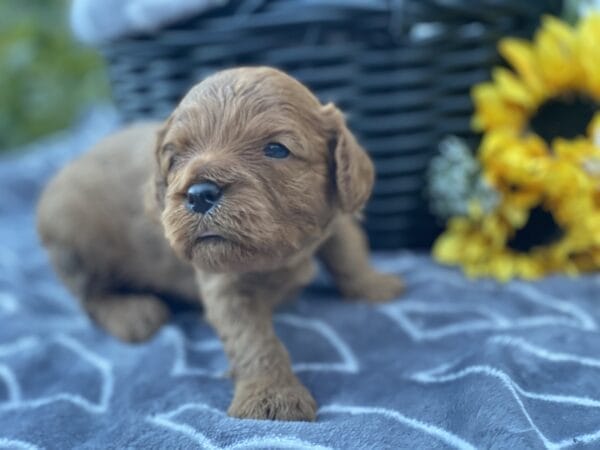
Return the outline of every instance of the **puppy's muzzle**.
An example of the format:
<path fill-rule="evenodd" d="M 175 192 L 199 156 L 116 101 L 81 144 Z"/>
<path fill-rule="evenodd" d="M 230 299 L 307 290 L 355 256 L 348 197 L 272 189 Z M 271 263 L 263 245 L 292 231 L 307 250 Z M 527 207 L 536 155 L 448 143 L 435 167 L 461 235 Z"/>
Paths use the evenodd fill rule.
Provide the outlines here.
<path fill-rule="evenodd" d="M 187 189 L 186 206 L 189 211 L 199 214 L 204 214 L 211 210 L 219 201 L 222 195 L 222 188 L 212 182 L 205 182 L 203 183 L 193 184 Z"/>

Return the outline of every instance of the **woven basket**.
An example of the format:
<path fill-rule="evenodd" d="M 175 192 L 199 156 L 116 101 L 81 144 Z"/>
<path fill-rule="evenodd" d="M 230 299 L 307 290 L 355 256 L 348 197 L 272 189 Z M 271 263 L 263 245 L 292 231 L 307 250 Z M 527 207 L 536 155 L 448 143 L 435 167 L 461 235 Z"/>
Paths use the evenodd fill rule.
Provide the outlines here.
<path fill-rule="evenodd" d="M 244 1 L 239 0 L 191 20 L 173 25 L 151 35 L 133 36 L 110 43 L 101 49 L 107 60 L 115 102 L 126 120 L 166 117 L 191 85 L 214 71 L 233 66 L 265 64 L 281 68 L 305 83 L 324 101 L 334 101 L 346 112 L 351 127 L 374 160 L 378 172 L 373 196 L 367 207 L 365 224 L 373 248 L 428 247 L 439 231 L 435 220 L 430 214 L 423 194 L 426 168 L 442 137 L 450 133 L 473 141 L 469 125 L 473 110 L 469 94 L 472 85 L 488 79 L 491 66 L 499 62 L 496 47 L 497 40 L 504 35 L 529 36 L 544 12 L 559 13 L 561 0 L 421 0 L 354 2 L 352 7 L 344 3 L 282 0 Z"/>

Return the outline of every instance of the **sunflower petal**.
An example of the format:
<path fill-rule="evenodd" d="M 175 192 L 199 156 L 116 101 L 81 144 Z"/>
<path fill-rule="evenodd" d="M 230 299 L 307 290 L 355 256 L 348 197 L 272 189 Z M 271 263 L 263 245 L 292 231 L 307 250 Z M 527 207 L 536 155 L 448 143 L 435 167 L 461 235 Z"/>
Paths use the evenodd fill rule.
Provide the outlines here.
<path fill-rule="evenodd" d="M 542 27 L 557 40 L 561 42 L 570 49 L 574 47 L 577 41 L 577 36 L 574 29 L 570 27 L 567 23 L 553 16 L 547 15 L 542 18 Z"/>
<path fill-rule="evenodd" d="M 536 35 L 535 43 L 535 47 L 541 72 L 547 85 L 555 92 L 572 89 L 575 85 L 576 73 L 574 66 L 574 62 L 569 52 L 565 51 L 563 43 L 557 40 L 557 38 L 543 29 Z"/>
<path fill-rule="evenodd" d="M 534 109 L 537 103 L 533 95 L 523 83 L 515 76 L 513 72 L 501 67 L 498 67 L 493 70 L 493 78 L 497 85 L 498 90 L 501 95 L 509 101 L 521 106 L 530 111 Z"/>
<path fill-rule="evenodd" d="M 499 46 L 499 50 L 501 54 L 517 72 L 520 76 L 533 95 L 540 101 L 544 98 L 546 88 L 542 77 L 540 76 L 536 60 L 536 54 L 529 42 L 521 39 L 511 38 L 505 38 L 500 41 Z"/>
<path fill-rule="evenodd" d="M 498 88 L 492 83 L 483 83 L 476 86 L 472 89 L 472 96 L 475 107 L 475 113 L 472 121 L 472 125 L 476 131 L 482 131 L 497 128 L 507 127 L 520 129 L 525 124 L 526 114 L 522 109 L 512 104 L 506 102 Z"/>

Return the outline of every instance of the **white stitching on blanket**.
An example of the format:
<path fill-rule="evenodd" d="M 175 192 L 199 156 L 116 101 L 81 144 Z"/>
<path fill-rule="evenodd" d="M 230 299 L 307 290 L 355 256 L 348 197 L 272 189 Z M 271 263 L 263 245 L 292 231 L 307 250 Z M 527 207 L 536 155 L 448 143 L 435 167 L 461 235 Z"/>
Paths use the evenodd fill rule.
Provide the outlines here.
<path fill-rule="evenodd" d="M 549 295 L 535 288 L 531 285 L 526 284 L 522 282 L 516 281 L 506 286 L 507 291 L 511 291 L 520 295 L 527 300 L 559 311 L 572 316 L 578 319 L 585 330 L 597 330 L 597 325 L 594 319 L 583 309 L 579 307 L 572 301 L 565 301 Z"/>
<path fill-rule="evenodd" d="M 176 416 L 188 410 L 205 411 L 224 417 L 225 420 L 237 420 L 226 417 L 222 412 L 202 403 L 187 403 L 171 411 L 147 417 L 146 420 L 151 423 L 186 435 L 204 449 L 211 450 L 231 450 L 239 448 L 264 448 L 268 447 L 321 450 L 330 449 L 330 447 L 325 447 L 307 442 L 294 437 L 279 436 L 266 436 L 254 437 L 242 440 L 226 447 L 220 447 L 214 444 L 207 436 L 188 425 L 179 423 L 174 420 Z"/>
<path fill-rule="evenodd" d="M 555 444 L 556 449 L 566 448 L 576 444 L 585 444 L 596 441 L 600 439 L 600 429 L 599 431 L 592 433 L 567 438 Z"/>
<path fill-rule="evenodd" d="M 21 398 L 21 392 L 20 387 L 16 378 L 13 373 L 9 368 L 4 365 L 0 365 L 0 380 L 4 381 L 4 383 L 7 389 L 8 397 L 7 403 L 11 404 L 19 402 Z"/>
<path fill-rule="evenodd" d="M 519 386 L 504 372 L 489 366 L 469 366 L 463 370 L 445 375 L 430 376 L 427 372 L 421 372 L 416 374 L 411 378 L 415 381 L 425 384 L 444 383 L 454 381 L 468 376 L 474 374 L 483 374 L 499 379 L 503 384 L 511 393 L 529 424 L 548 449 L 558 449 L 568 447 L 587 436 L 593 436 L 600 437 L 600 431 L 594 434 L 577 436 L 565 439 L 557 443 L 550 441 L 537 426 L 529 414 L 519 395 L 520 394 L 526 397 L 551 402 L 576 404 L 580 406 L 595 407 L 600 407 L 600 402 L 585 398 L 562 396 L 553 396 L 546 394 L 542 394 L 532 393 L 524 390 Z M 596 404 L 589 404 L 592 402 Z"/>
<path fill-rule="evenodd" d="M 0 437 L 0 448 L 5 448 L 15 450 L 13 449 L 32 450 L 40 450 L 40 448 L 30 443 L 20 440 L 9 439 Z"/>
<path fill-rule="evenodd" d="M 171 371 L 171 376 L 202 376 L 214 378 L 222 378 L 223 374 L 200 368 L 194 367 L 190 367 L 187 362 L 186 351 L 185 351 L 187 343 L 186 338 L 179 328 L 172 326 L 168 326 L 161 332 L 164 336 L 173 346 L 175 359 Z M 189 344 L 192 347 L 200 351 L 214 351 L 216 348 L 203 348 L 203 344 L 206 342 L 212 342 L 213 338 L 209 341 L 202 341 L 197 343 Z"/>
<path fill-rule="evenodd" d="M 297 316 L 289 314 L 279 314 L 275 316 L 275 321 L 300 328 L 313 330 L 325 338 L 336 350 L 341 357 L 342 361 L 338 363 L 301 363 L 293 364 L 294 371 L 334 371 L 352 373 L 357 373 L 359 370 L 359 364 L 354 354 L 350 348 L 330 326 L 321 320 Z"/>
<path fill-rule="evenodd" d="M 0 345 L 0 357 L 7 356 L 16 353 L 22 352 L 39 345 L 39 339 L 33 336 L 25 336 L 17 340 L 10 344 Z"/>
<path fill-rule="evenodd" d="M 55 340 L 64 346 L 79 354 L 80 356 L 98 369 L 102 376 L 103 381 L 101 391 L 100 399 L 98 405 L 98 409 L 103 412 L 107 410 L 114 388 L 114 378 L 112 374 L 112 365 L 105 359 L 91 352 L 78 341 L 75 340 L 68 336 L 62 335 Z"/>
<path fill-rule="evenodd" d="M 553 442 L 548 439 L 537 426 L 529 414 L 519 395 L 536 400 L 555 403 L 576 405 L 581 407 L 600 408 L 600 400 L 584 397 L 531 392 L 520 387 L 508 374 L 503 371 L 487 365 L 481 365 L 469 366 L 461 370 L 445 374 L 441 374 L 450 368 L 450 364 L 444 364 L 432 369 L 416 373 L 411 377 L 414 381 L 425 384 L 444 383 L 451 382 L 475 374 L 481 374 L 499 379 L 502 383 L 511 393 L 531 427 L 542 441 L 547 449 L 559 449 L 569 447 L 578 443 L 588 443 L 600 439 L 600 431 L 566 438 L 558 442 Z M 534 345 L 521 338 L 513 338 L 509 336 L 496 336 L 488 340 L 491 344 L 510 346 L 514 347 L 545 360 L 553 362 L 569 362 L 592 367 L 600 367 L 600 360 L 551 351 Z"/>
<path fill-rule="evenodd" d="M 279 314 L 274 317 L 274 321 L 290 326 L 312 330 L 327 340 L 340 356 L 341 362 L 329 362 L 299 363 L 293 364 L 293 370 L 298 372 L 303 371 L 315 371 L 355 373 L 359 372 L 359 364 L 356 357 L 350 348 L 336 332 L 327 324 L 320 320 L 301 317 L 289 314 Z M 192 367 L 188 365 L 186 353 L 186 346 L 198 351 L 222 351 L 222 346 L 214 339 L 192 343 L 188 343 L 184 334 L 177 328 L 168 325 L 162 333 L 165 337 L 174 347 L 175 359 L 171 371 L 171 376 L 202 376 L 214 378 L 223 378 L 225 370 L 218 372 L 196 367 Z"/>
<path fill-rule="evenodd" d="M 571 362 L 579 364 L 583 366 L 587 366 L 596 368 L 600 368 L 600 359 L 585 357 L 567 353 L 553 352 L 530 343 L 524 339 L 518 337 L 506 335 L 492 336 L 488 341 L 495 344 L 515 347 L 544 359 L 555 362 Z"/>
<path fill-rule="evenodd" d="M 517 295 L 517 299 L 522 299 L 560 312 L 568 315 L 576 319 L 579 323 L 578 327 L 582 327 L 586 330 L 598 330 L 597 324 L 593 317 L 582 308 L 578 307 L 574 302 L 560 299 L 543 292 L 531 285 L 520 281 L 514 281 L 502 287 L 507 292 L 511 292 Z M 451 271 L 438 272 L 434 271 L 415 273 L 411 278 L 411 283 L 414 285 L 419 282 L 424 283 L 436 283 L 441 286 L 450 285 L 459 289 L 463 289 L 467 286 L 470 291 L 484 291 L 491 292 L 498 289 L 498 285 L 494 283 L 479 282 L 476 284 L 467 285 L 463 276 Z"/>
<path fill-rule="evenodd" d="M 541 393 L 532 392 L 524 389 L 514 381 L 510 377 L 507 373 L 491 366 L 485 365 L 473 365 L 456 372 L 452 372 L 444 375 L 433 375 L 428 371 L 423 371 L 415 374 L 410 378 L 424 384 L 439 383 L 454 381 L 475 374 L 482 374 L 494 377 L 511 384 L 516 392 L 528 398 L 549 402 L 571 404 L 584 407 L 600 408 L 600 400 L 596 400 L 588 397 L 582 397 Z M 438 366 L 431 372 L 439 373 L 443 372 Z"/>
<path fill-rule="evenodd" d="M 416 325 L 407 313 L 414 312 L 424 315 L 437 315 L 441 312 L 450 312 L 450 305 L 445 308 L 443 304 L 433 302 L 429 303 L 414 301 L 393 303 L 379 307 L 378 311 L 389 317 L 415 341 L 427 341 L 436 340 L 451 336 L 481 331 L 491 331 L 532 328 L 547 326 L 563 326 L 592 331 L 598 329 L 595 321 L 587 312 L 573 304 L 551 296 L 521 282 L 514 282 L 504 287 L 506 291 L 516 294 L 516 298 L 552 309 L 563 314 L 562 316 L 548 315 L 539 315 L 532 317 L 524 317 L 513 319 L 507 318 L 492 309 L 484 306 L 471 304 L 465 305 L 452 303 L 452 311 L 477 313 L 485 318 L 465 321 L 430 329 L 424 329 Z M 464 280 L 458 280 L 455 276 L 442 281 L 464 287 Z M 482 283 L 476 287 L 482 289 L 490 289 L 487 285 Z"/>
<path fill-rule="evenodd" d="M 459 315 L 468 312 L 475 312 L 487 318 L 491 321 L 500 326 L 503 325 L 507 325 L 511 322 L 506 317 L 490 308 L 486 308 L 479 305 L 475 305 L 471 304 L 467 305 L 462 305 L 455 303 L 448 304 L 436 303 L 435 305 L 430 301 L 424 301 L 414 300 L 406 298 L 402 298 L 401 302 L 395 306 L 405 312 L 429 313 L 433 312 L 432 306 L 434 306 L 436 314 L 444 313 L 455 314 Z"/>
<path fill-rule="evenodd" d="M 394 410 L 375 407 L 349 406 L 336 405 L 330 405 L 320 408 L 319 414 L 334 413 L 348 413 L 354 415 L 380 415 L 389 418 L 405 425 L 411 428 L 417 429 L 454 447 L 461 450 L 476 450 L 473 445 L 456 435 L 440 427 L 423 422 L 417 419 L 408 417 Z"/>
<path fill-rule="evenodd" d="M 532 328 L 548 326 L 564 326 L 579 329 L 581 329 L 581 323 L 569 318 L 556 316 L 542 316 L 514 319 L 515 320 L 500 323 L 485 319 L 471 320 L 455 323 L 427 330 L 424 330 L 414 325 L 412 320 L 402 311 L 401 304 L 390 304 L 378 308 L 379 311 L 394 321 L 413 341 L 430 341 L 437 340 L 452 336 L 480 331 L 493 331 Z M 433 302 L 430 311 L 421 310 L 420 314 L 437 314 L 439 311 Z"/>
<path fill-rule="evenodd" d="M 17 404 L 21 399 L 21 390 L 18 381 L 13 372 L 5 365 L 0 365 L 0 380 L 4 381 L 8 394 L 7 404 Z M 39 340 L 32 336 L 27 336 L 17 340 L 13 343 L 0 346 L 0 357 L 7 356 L 28 350 L 35 347 L 39 344 Z"/>
<path fill-rule="evenodd" d="M 112 367 L 108 361 L 91 352 L 80 343 L 68 336 L 58 335 L 53 341 L 72 351 L 96 368 L 99 372 L 102 379 L 100 399 L 97 404 L 86 399 L 79 395 L 67 393 L 61 393 L 49 396 L 31 400 L 22 400 L 19 396 L 8 401 L 0 403 L 0 411 L 8 411 L 20 409 L 33 409 L 59 401 L 65 401 L 73 404 L 81 408 L 90 413 L 99 414 L 106 412 L 108 408 L 114 385 L 114 379 L 112 373 Z M 19 340 L 12 344 L 7 345 L 0 349 L 0 356 L 4 356 L 12 353 L 18 349 L 39 347 L 41 343 L 39 339 L 31 337 L 27 337 Z M 17 384 L 12 387 L 13 397 L 15 390 L 20 393 L 20 387 L 16 378 L 11 370 L 3 366 L 12 379 Z M 9 394 L 11 389 L 9 386 Z"/>

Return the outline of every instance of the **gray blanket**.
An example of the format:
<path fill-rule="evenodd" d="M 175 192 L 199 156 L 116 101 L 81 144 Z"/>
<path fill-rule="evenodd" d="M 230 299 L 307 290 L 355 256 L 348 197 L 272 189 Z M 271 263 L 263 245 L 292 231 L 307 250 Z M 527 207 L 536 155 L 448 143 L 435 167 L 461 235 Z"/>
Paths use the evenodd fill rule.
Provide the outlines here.
<path fill-rule="evenodd" d="M 600 448 L 600 276 L 576 279 L 554 277 L 535 284 L 515 282 L 503 286 L 490 281 L 469 281 L 456 271 L 435 265 L 428 256 L 403 252 L 373 257 L 379 268 L 404 275 L 409 288 L 403 299 L 381 306 L 343 302 L 322 277 L 294 303 L 277 314 L 276 329 L 290 351 L 296 371 L 320 404 L 316 423 L 282 423 L 235 420 L 224 414 L 232 394 L 232 383 L 224 375 L 227 365 L 220 343 L 196 311 L 181 311 L 152 341 L 139 345 L 121 344 L 91 324 L 52 273 L 34 232 L 33 206 L 43 183 L 60 165 L 117 124 L 111 112 L 92 115 L 78 130 L 40 143 L 26 155 L 0 162 L 0 448 L 23 449 L 131 449 L 336 448 L 412 449 L 473 448 Z"/>

